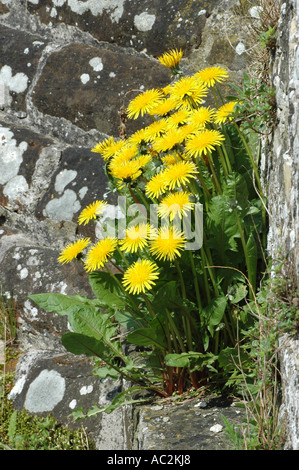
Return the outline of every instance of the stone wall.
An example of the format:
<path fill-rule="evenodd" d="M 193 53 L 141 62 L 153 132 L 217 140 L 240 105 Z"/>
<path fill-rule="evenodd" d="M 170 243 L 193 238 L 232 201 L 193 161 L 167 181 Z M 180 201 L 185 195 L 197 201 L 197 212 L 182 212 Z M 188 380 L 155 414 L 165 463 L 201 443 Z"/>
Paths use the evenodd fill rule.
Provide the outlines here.
<path fill-rule="evenodd" d="M 277 122 L 273 135 L 267 144 L 262 163 L 263 179 L 268 199 L 269 221 L 268 247 L 270 256 L 275 260 L 279 261 L 288 256 L 289 265 L 287 272 L 294 278 L 294 283 L 299 289 L 299 205 L 299 104 L 299 50 L 298 46 L 299 32 L 299 0 L 291 0 L 282 3 L 278 27 L 276 52 L 273 67 L 273 82 L 276 88 L 277 110 Z M 285 334 L 280 341 L 280 356 L 283 391 L 283 401 L 281 409 L 281 421 L 287 423 L 287 437 L 286 448 L 299 450 L 299 387 L 298 382 L 299 364 L 298 360 L 299 352 L 298 337 L 294 338 Z M 294 302 L 298 303 L 298 298 L 294 292 Z M 289 282 L 293 282 L 290 277 Z"/>
<path fill-rule="evenodd" d="M 107 183 L 102 161 L 90 150 L 94 145 L 108 136 L 119 137 L 120 107 L 126 106 L 137 90 L 166 85 L 170 80 L 169 71 L 158 62 L 157 57 L 169 48 L 181 47 L 184 51 L 183 70 L 187 74 L 209 65 L 226 66 L 232 79 L 239 81 L 247 62 L 250 46 L 247 36 L 246 20 L 257 15 L 252 3 L 235 0 L 174 0 L 170 1 L 148 0 L 0 0 L 0 280 L 3 294 L 14 295 L 18 305 L 18 341 L 23 353 L 16 370 L 16 383 L 11 395 L 16 406 L 40 414 L 51 412 L 64 422 L 71 423 L 69 413 L 78 406 L 89 407 L 109 402 L 123 384 L 100 380 L 93 376 L 90 362 L 67 354 L 60 344 L 60 337 L 69 327 L 64 319 L 37 309 L 26 295 L 42 292 L 91 295 L 87 277 L 79 265 L 61 266 L 57 263 L 58 252 L 78 235 L 95 237 L 94 230 L 77 224 L 77 218 L 82 208 L 96 199 L 106 199 L 111 205 L 116 203 L 115 196 L 107 191 Z M 143 445 L 132 438 L 132 409 L 125 409 L 83 422 L 94 439 L 98 449 L 129 449 L 134 443 L 136 449 Z M 292 188 L 293 157 L 285 134 L 282 148 L 276 155 L 284 169 L 287 204 L 283 206 L 293 228 L 287 236 L 291 243 L 296 241 L 293 221 L 297 215 L 289 210 L 291 201 L 295 201 Z M 282 93 L 296 93 L 296 71 L 292 65 L 293 86 L 288 84 L 288 77 L 280 79 Z M 128 135 L 144 123 L 141 119 L 127 123 Z M 275 240 L 279 223 L 270 230 Z M 276 173 L 269 168 L 269 178 L 276 178 Z M 247 4 L 246 15 L 239 4 Z M 295 133 L 291 142 L 298 144 Z M 143 436 L 142 443 L 151 441 Z M 294 99 L 287 99 L 290 107 Z M 284 61 L 287 49 L 281 56 Z M 297 125 L 294 119 L 290 125 Z"/>

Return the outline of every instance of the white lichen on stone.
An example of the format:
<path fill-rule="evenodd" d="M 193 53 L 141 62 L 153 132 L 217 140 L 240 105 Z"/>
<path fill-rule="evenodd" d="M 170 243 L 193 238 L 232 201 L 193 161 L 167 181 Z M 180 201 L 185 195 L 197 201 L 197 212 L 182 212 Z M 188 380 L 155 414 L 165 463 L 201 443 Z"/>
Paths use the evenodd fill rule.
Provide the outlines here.
<path fill-rule="evenodd" d="M 80 391 L 80 395 L 85 395 L 91 393 L 93 390 L 93 386 L 91 385 L 87 386 L 85 386 L 81 387 Z"/>
<path fill-rule="evenodd" d="M 31 302 L 28 298 L 24 303 L 24 312 L 27 318 L 36 319 L 38 316 L 38 310 L 36 307 L 32 306 Z"/>
<path fill-rule="evenodd" d="M 29 187 L 26 180 L 23 175 L 17 175 L 7 182 L 3 190 L 3 194 L 11 201 L 13 201 L 17 199 L 29 189 Z"/>
<path fill-rule="evenodd" d="M 94 69 L 93 70 L 98 72 L 99 71 L 103 70 L 103 63 L 101 58 L 99 57 L 93 57 L 89 62 L 90 66 Z"/>
<path fill-rule="evenodd" d="M 21 269 L 19 275 L 20 279 L 22 280 L 28 277 L 28 269 L 25 267 Z"/>
<path fill-rule="evenodd" d="M 90 78 L 89 74 L 85 73 L 83 73 L 80 77 L 81 82 L 84 84 L 86 84 L 89 80 L 90 82 Z"/>
<path fill-rule="evenodd" d="M 79 198 L 82 200 L 84 198 L 88 191 L 88 187 L 86 186 L 82 187 L 78 192 Z"/>
<path fill-rule="evenodd" d="M 44 369 L 30 385 L 27 392 L 24 407 L 30 412 L 51 412 L 57 404 L 63 399 L 65 392 L 65 380 L 57 371 Z"/>
<path fill-rule="evenodd" d="M 58 173 L 55 180 L 55 186 L 54 184 L 55 189 L 58 193 L 62 194 L 66 186 L 77 177 L 77 172 L 78 171 L 65 169 Z"/>
<path fill-rule="evenodd" d="M 78 400 L 74 399 L 69 403 L 69 408 L 74 409 L 75 409 L 75 408 L 77 405 L 77 401 Z"/>
<path fill-rule="evenodd" d="M 29 79 L 25 74 L 21 72 L 14 75 L 13 74 L 11 67 L 7 65 L 3 65 L 0 71 L 0 82 L 2 82 L 12 91 L 13 91 L 17 93 L 21 93 L 25 91 L 28 85 L 28 81 Z"/>
<path fill-rule="evenodd" d="M 239 42 L 235 49 L 237 54 L 240 55 L 242 55 L 246 50 L 246 49 L 245 45 L 241 42 Z"/>
<path fill-rule="evenodd" d="M 81 204 L 77 199 L 77 195 L 73 190 L 67 189 L 64 193 L 60 198 L 55 198 L 50 200 L 43 211 L 44 216 L 56 221 L 61 221 L 72 220 L 75 213 L 81 209 Z"/>
<path fill-rule="evenodd" d="M 144 12 L 139 15 L 135 15 L 134 18 L 134 24 L 137 29 L 142 32 L 146 32 L 151 30 L 155 22 L 156 18 L 156 16 L 152 14 L 148 14 L 147 12 Z"/>
<path fill-rule="evenodd" d="M 0 175 L 0 185 L 4 185 L 3 194 L 11 200 L 15 199 L 28 190 L 28 185 L 26 180 L 23 175 L 18 175 L 19 169 L 23 161 L 23 155 L 28 146 L 27 142 L 23 141 L 18 144 L 14 138 L 13 132 L 8 128 L 0 126 L 0 166 L 1 170 Z"/>
<path fill-rule="evenodd" d="M 53 0 L 53 5 L 56 7 L 61 7 L 65 4 L 75 13 L 82 15 L 89 11 L 95 16 L 102 15 L 105 10 L 110 16 L 112 22 L 119 22 L 125 8 L 123 7 L 125 0 L 84 0 L 86 1 L 78 0 Z M 29 0 L 33 3 L 38 3 L 39 0 Z"/>
<path fill-rule="evenodd" d="M 214 433 L 218 433 L 222 431 L 223 430 L 223 426 L 219 424 L 217 424 L 213 425 L 210 429 L 210 431 Z"/>

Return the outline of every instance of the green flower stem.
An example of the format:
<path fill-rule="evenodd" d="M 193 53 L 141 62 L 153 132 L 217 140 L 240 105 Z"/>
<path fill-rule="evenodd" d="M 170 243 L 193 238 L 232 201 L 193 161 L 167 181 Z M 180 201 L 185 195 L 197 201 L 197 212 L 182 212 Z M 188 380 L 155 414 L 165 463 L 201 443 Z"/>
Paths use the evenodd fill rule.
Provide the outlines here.
<path fill-rule="evenodd" d="M 214 291 L 216 296 L 220 295 L 219 294 L 219 292 L 215 278 L 213 268 L 211 268 L 212 264 L 213 264 L 209 248 L 207 248 L 207 252 L 203 247 L 202 249 L 202 255 L 204 263 L 204 268 L 207 268 L 210 276 Z"/>
<path fill-rule="evenodd" d="M 145 198 L 141 191 L 137 187 L 135 188 L 136 192 L 140 198 L 147 210 L 148 211 L 150 210 L 150 206 L 148 202 Z"/>
<path fill-rule="evenodd" d="M 211 88 L 213 95 L 216 107 L 218 108 L 219 106 L 218 99 L 217 95 L 215 91 L 215 87 L 214 86 L 212 87 Z M 218 92 L 219 95 L 219 93 L 218 88 L 216 88 Z"/>
<path fill-rule="evenodd" d="M 152 307 L 151 303 L 148 298 L 143 292 L 142 295 L 142 296 L 145 301 L 151 315 L 153 319 L 157 316 L 156 315 Z"/>
<path fill-rule="evenodd" d="M 171 328 L 175 334 L 174 336 L 176 337 L 179 344 L 182 352 L 186 352 L 186 350 L 181 337 L 182 336 L 180 332 L 178 330 L 170 314 L 167 308 L 166 310 L 167 316 L 169 324 L 170 324 Z"/>
<path fill-rule="evenodd" d="M 129 302 L 133 308 L 133 312 L 132 309 L 130 312 L 133 316 L 135 320 L 139 323 L 140 326 L 143 326 L 139 319 L 136 316 L 134 312 L 135 311 L 139 313 L 140 313 L 140 310 L 131 296 L 125 289 L 121 282 L 120 282 L 111 270 L 110 270 L 107 265 L 106 267 L 111 277 L 113 278 L 120 288 L 124 293 Z M 143 320 L 148 324 L 149 324 L 147 320 L 144 317 Z M 115 266 L 113 262 L 111 263 Z"/>
<path fill-rule="evenodd" d="M 265 199 L 262 188 L 259 175 L 258 169 L 255 162 L 252 154 L 249 147 L 243 134 L 240 130 L 238 125 L 234 121 L 234 125 L 243 143 L 245 149 L 250 159 L 253 169 L 260 193 L 260 194 L 264 201 L 265 201 Z"/>
<path fill-rule="evenodd" d="M 207 154 L 209 166 L 211 170 L 213 177 L 214 182 L 217 193 L 220 195 L 222 194 L 222 191 L 221 186 L 218 179 L 214 166 L 212 159 L 212 157 L 210 151 L 208 151 Z"/>
<path fill-rule="evenodd" d="M 171 325 L 169 325 L 169 322 L 165 322 L 165 327 L 167 331 L 167 335 L 168 351 L 171 352 L 172 352 L 171 339 L 169 338 L 172 338 L 174 346 L 174 349 L 177 354 L 181 351 L 180 350 L 178 346 L 178 342 L 177 341 L 176 336 L 172 330 Z M 171 332 L 170 330 L 171 328 Z"/>
<path fill-rule="evenodd" d="M 224 158 L 226 163 L 228 174 L 232 173 L 232 169 L 229 157 L 226 146 L 223 144 L 219 147 L 217 147 L 218 151 L 218 152 L 223 153 Z"/>
<path fill-rule="evenodd" d="M 232 150 L 232 145 L 230 137 L 226 130 L 226 128 L 224 124 L 221 124 L 222 133 L 224 134 L 225 138 L 225 145 L 223 142 L 221 146 L 225 156 L 229 172 L 230 173 L 232 172 L 231 161 L 234 162 L 235 160 L 234 154 Z"/>
<path fill-rule="evenodd" d="M 129 264 L 123 253 L 121 249 L 117 246 L 117 248 L 116 249 L 119 254 L 127 267 L 129 267 Z"/>
<path fill-rule="evenodd" d="M 202 310 L 202 306 L 200 294 L 199 290 L 198 281 L 197 275 L 194 262 L 193 256 L 191 251 L 189 251 L 189 255 L 191 267 L 193 275 L 194 284 L 197 302 L 198 308 L 200 312 Z"/>
<path fill-rule="evenodd" d="M 210 290 L 208 281 L 207 274 L 205 269 L 203 269 L 203 273 L 205 288 L 206 295 L 208 303 L 210 303 L 211 299 Z M 201 248 L 201 252 L 202 262 L 205 258 L 205 254 L 202 246 Z"/>
<path fill-rule="evenodd" d="M 191 331 L 190 324 L 188 317 L 183 317 L 183 321 L 186 338 L 189 351 L 192 351 L 193 348 L 192 343 L 192 335 Z"/>
<path fill-rule="evenodd" d="M 175 264 L 179 275 L 183 299 L 186 299 L 186 292 L 185 285 L 183 277 L 179 264 L 175 258 L 174 262 Z"/>
<path fill-rule="evenodd" d="M 203 178 L 202 171 L 200 167 L 200 161 L 198 156 L 195 162 L 193 159 L 193 162 L 196 166 L 198 170 L 198 179 L 202 187 L 204 195 L 206 196 L 208 200 L 210 200 L 212 196 L 205 183 Z M 200 194 L 199 191 L 196 191 L 197 194 Z"/>
<path fill-rule="evenodd" d="M 225 177 L 227 177 L 229 173 L 226 162 L 224 158 L 224 156 L 219 146 L 217 146 L 217 150 L 220 162 L 222 166 L 224 173 Z"/>

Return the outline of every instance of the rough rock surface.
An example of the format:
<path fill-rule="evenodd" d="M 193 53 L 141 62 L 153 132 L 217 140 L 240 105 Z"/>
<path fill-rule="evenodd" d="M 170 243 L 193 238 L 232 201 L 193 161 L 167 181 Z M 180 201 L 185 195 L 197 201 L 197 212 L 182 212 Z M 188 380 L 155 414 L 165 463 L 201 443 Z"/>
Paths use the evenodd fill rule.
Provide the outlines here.
<path fill-rule="evenodd" d="M 271 141 L 267 143 L 266 150 L 262 163 L 264 185 L 269 203 L 269 223 L 268 246 L 270 256 L 279 262 L 287 257 L 290 264 L 289 272 L 292 272 L 299 290 L 299 191 L 299 142 L 298 138 L 299 120 L 298 104 L 299 94 L 299 72 L 298 68 L 299 58 L 298 40 L 299 34 L 299 0 L 293 0 L 282 3 L 277 34 L 277 45 L 273 69 L 273 81 L 276 89 L 277 111 L 278 120 Z M 281 409 L 281 416 L 282 424 L 286 424 L 287 429 L 286 448 L 299 450 L 298 369 L 299 371 L 298 356 L 299 347 L 298 337 L 282 336 L 279 349 L 283 389 L 283 401 Z"/>
<path fill-rule="evenodd" d="M 19 344 L 24 353 L 16 369 L 16 387 L 12 393 L 17 407 L 27 406 L 32 412 L 41 413 L 51 411 L 63 421 L 70 422 L 69 415 L 74 406 L 88 407 L 111 400 L 117 384 L 101 381 L 92 375 L 90 364 L 82 358 L 70 357 L 60 345 L 60 337 L 68 328 L 64 318 L 42 312 L 28 300 L 27 295 L 40 292 L 79 293 L 86 296 L 90 293 L 86 274 L 77 266 L 58 266 L 57 259 L 59 251 L 78 234 L 94 237 L 94 231 L 77 225 L 77 217 L 82 208 L 96 199 L 105 199 L 111 204 L 116 204 L 115 196 L 108 192 L 103 164 L 91 150 L 96 143 L 111 135 L 119 137 L 120 107 L 127 104 L 136 91 L 167 84 L 170 79 L 168 70 L 160 65 L 156 58 L 169 48 L 182 47 L 186 56 L 182 61 L 184 73 L 194 72 L 208 65 L 221 65 L 227 67 L 233 79 L 238 80 L 242 76 L 250 46 L 246 37 L 246 15 L 250 13 L 251 1 L 244 16 L 238 0 L 202 1 L 116 0 L 0 0 L 0 32 L 1 38 L 0 77 L 0 281 L 2 292 L 14 296 L 18 304 Z M 85 423 L 100 449 L 128 449 L 133 441 L 135 448 L 148 448 L 158 445 L 168 449 L 182 445 L 186 448 L 220 448 L 218 439 L 201 421 L 202 417 L 208 425 L 221 424 L 216 415 L 216 421 L 190 405 L 186 416 L 196 417 L 198 441 L 194 442 L 194 432 L 186 421 L 185 432 L 181 427 L 180 413 L 188 404 L 166 410 L 173 426 L 172 435 L 163 430 L 163 442 L 157 444 L 155 435 L 164 421 L 155 414 L 150 418 L 150 408 L 138 412 L 138 419 L 131 416 L 132 408 L 116 412 Z M 54 392 L 44 402 L 45 410 L 33 396 L 43 399 L 48 388 Z M 139 425 L 132 442 L 131 426 L 137 419 Z M 128 133 L 143 123 L 139 120 L 129 124 Z M 144 433 L 148 418 L 153 428 Z M 179 434 L 185 438 L 184 442 L 175 438 Z"/>

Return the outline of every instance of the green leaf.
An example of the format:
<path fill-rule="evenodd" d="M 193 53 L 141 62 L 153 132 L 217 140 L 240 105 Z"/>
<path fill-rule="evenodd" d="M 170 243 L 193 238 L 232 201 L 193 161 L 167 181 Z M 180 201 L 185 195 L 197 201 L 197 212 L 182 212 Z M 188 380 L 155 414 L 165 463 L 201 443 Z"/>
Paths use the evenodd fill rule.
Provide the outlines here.
<path fill-rule="evenodd" d="M 68 332 L 62 336 L 61 340 L 64 347 L 70 352 L 76 355 L 80 355 L 84 354 L 88 356 L 94 356 L 102 358 L 103 354 L 106 349 L 106 345 L 99 340 L 89 336 L 72 332 Z"/>
<path fill-rule="evenodd" d="M 128 334 L 127 339 L 128 342 L 139 346 L 155 346 L 156 348 L 164 350 L 166 347 L 165 340 L 161 333 L 161 332 L 155 330 L 151 328 L 140 328 Z"/>
<path fill-rule="evenodd" d="M 207 327 L 211 334 L 213 334 L 214 328 L 216 326 L 222 321 L 225 311 L 227 303 L 225 296 L 219 296 L 211 301 L 209 305 L 202 310 L 202 315 L 204 319 L 206 327 Z"/>
<path fill-rule="evenodd" d="M 83 334 L 94 337 L 99 339 L 103 336 L 109 338 L 115 334 L 116 326 L 110 322 L 110 314 L 102 313 L 99 308 L 96 302 L 80 296 L 71 296 L 55 293 L 46 293 L 44 294 L 38 294 L 30 295 L 29 298 L 46 311 L 55 313 L 59 315 L 66 315 L 71 328 L 74 332 Z"/>
<path fill-rule="evenodd" d="M 218 357 L 210 353 L 205 354 L 193 351 L 185 352 L 178 354 L 170 353 L 165 356 L 165 362 L 168 366 L 175 367 L 179 367 L 181 368 L 186 367 L 195 370 L 204 366 L 209 366 L 207 367 L 212 368 L 212 364 Z"/>
<path fill-rule="evenodd" d="M 174 367 L 178 367 L 182 368 L 191 366 L 190 365 L 190 358 L 188 354 L 184 353 L 178 354 L 172 353 L 165 355 L 165 363 L 169 366 Z"/>
<path fill-rule="evenodd" d="M 100 271 L 94 271 L 89 276 L 89 281 L 93 292 L 98 299 L 102 305 L 106 305 L 110 307 L 117 308 L 123 308 L 126 302 L 123 297 L 123 292 L 121 288 L 117 282 L 109 273 Z"/>
<path fill-rule="evenodd" d="M 218 325 L 221 321 L 225 312 L 226 304 L 227 306 L 227 301 L 225 297 L 223 296 L 219 296 L 211 301 L 209 305 L 202 310 L 203 314 L 206 318 L 209 325 L 214 325 L 212 326 Z"/>
<path fill-rule="evenodd" d="M 245 284 L 241 283 L 242 284 L 233 285 L 228 288 L 227 294 L 228 298 L 231 303 L 237 303 L 244 299 L 246 296 L 248 292 L 247 286 Z"/>
<path fill-rule="evenodd" d="M 116 321 L 121 325 L 128 330 L 134 329 L 134 330 L 140 327 L 140 325 L 134 316 L 133 316 L 127 311 L 123 311 L 121 312 L 116 312 L 115 317 Z M 142 321 L 142 319 L 139 320 Z"/>
<path fill-rule="evenodd" d="M 120 406 L 122 406 L 135 403 L 139 403 L 148 401 L 148 398 L 142 398 L 140 397 L 134 398 L 134 394 L 144 391 L 146 387 L 135 385 L 127 389 L 122 391 L 113 399 L 111 403 L 106 406 L 107 407 L 100 408 L 95 405 L 92 409 L 88 410 L 87 415 L 89 417 L 94 416 L 102 412 L 110 413 Z"/>
<path fill-rule="evenodd" d="M 163 311 L 168 308 L 173 309 L 174 304 L 180 304 L 180 298 L 178 293 L 177 282 L 175 281 L 169 281 L 162 286 L 157 292 L 152 303 L 154 311 Z"/>
<path fill-rule="evenodd" d="M 235 239 L 240 237 L 239 230 L 235 216 L 231 207 L 232 198 L 226 195 L 220 195 L 212 198 L 209 203 L 209 207 L 207 215 L 207 228 L 208 232 L 207 237 L 208 238 L 207 242 L 209 246 L 217 251 L 220 257 L 221 264 L 225 264 L 225 259 L 224 254 L 226 250 L 238 251 L 238 246 Z"/>
<path fill-rule="evenodd" d="M 258 255 L 257 254 L 257 246 L 255 238 L 253 232 L 251 232 L 248 238 L 246 246 L 247 251 L 248 255 L 248 264 L 247 268 L 250 275 L 250 279 L 249 279 L 252 285 L 252 287 L 255 293 L 256 281 L 257 259 Z"/>
<path fill-rule="evenodd" d="M 17 423 L 18 413 L 16 409 L 11 415 L 9 422 L 8 431 L 9 443 L 12 447 L 14 445 L 16 432 Z"/>
<path fill-rule="evenodd" d="M 218 358 L 218 360 L 220 367 L 222 367 L 227 371 L 233 371 L 238 367 L 245 363 L 246 360 L 248 360 L 248 356 L 243 351 L 236 347 L 234 348 L 228 347 L 220 351 Z"/>

